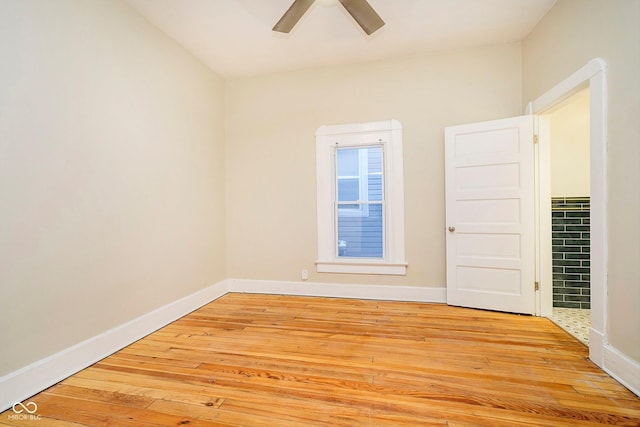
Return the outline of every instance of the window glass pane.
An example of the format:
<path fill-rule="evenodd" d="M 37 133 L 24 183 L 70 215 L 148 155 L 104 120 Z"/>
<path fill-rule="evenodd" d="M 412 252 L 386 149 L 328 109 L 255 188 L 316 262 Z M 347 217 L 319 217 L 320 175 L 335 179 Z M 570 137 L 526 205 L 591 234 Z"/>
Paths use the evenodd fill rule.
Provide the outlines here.
<path fill-rule="evenodd" d="M 342 148 L 336 150 L 336 165 L 337 175 L 336 179 L 337 193 L 337 201 L 356 201 L 360 200 L 360 190 L 361 182 L 360 175 L 359 152 L 359 148 Z"/>
<path fill-rule="evenodd" d="M 350 148 L 336 148 L 336 187 L 337 199 L 336 220 L 338 232 L 337 252 L 339 257 L 364 258 L 383 258 L 383 186 L 383 157 L 382 146 L 365 146 Z"/>
<path fill-rule="evenodd" d="M 338 239 L 338 257 L 367 258 L 383 258 L 383 207 L 381 203 L 367 204 L 368 215 L 364 216 L 356 216 L 350 215 L 346 210 L 338 209 L 337 217 Z M 362 205 L 358 208 L 362 209 Z"/>
<path fill-rule="evenodd" d="M 381 146 L 375 146 L 366 148 L 367 152 L 367 196 L 366 200 L 373 201 L 383 201 L 383 155 Z"/>
<path fill-rule="evenodd" d="M 369 147 L 345 148 L 338 148 L 336 151 L 336 165 L 337 175 L 336 179 L 337 201 L 383 201 L 383 157 L 382 146 L 367 146 Z"/>
<path fill-rule="evenodd" d="M 338 177 L 337 189 L 338 197 L 338 201 L 359 201 L 360 186 L 360 182 L 359 178 L 342 178 Z"/>
<path fill-rule="evenodd" d="M 337 151 L 337 171 L 339 177 L 355 176 L 359 176 L 359 148 L 338 148 Z"/>

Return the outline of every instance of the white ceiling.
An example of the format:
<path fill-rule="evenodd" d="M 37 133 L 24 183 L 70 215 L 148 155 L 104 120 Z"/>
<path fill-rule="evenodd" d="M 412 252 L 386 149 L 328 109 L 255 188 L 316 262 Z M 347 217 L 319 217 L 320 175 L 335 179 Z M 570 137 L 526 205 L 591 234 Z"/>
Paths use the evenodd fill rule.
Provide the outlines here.
<path fill-rule="evenodd" d="M 146 18 L 224 77 L 254 75 L 272 72 L 375 60 L 385 58 L 519 41 L 523 39 L 554 4 L 557 0 L 368 0 L 387 24 L 371 36 L 367 36 L 341 5 L 330 0 L 317 0 L 288 35 L 270 30 L 294 0 L 126 0 Z"/>

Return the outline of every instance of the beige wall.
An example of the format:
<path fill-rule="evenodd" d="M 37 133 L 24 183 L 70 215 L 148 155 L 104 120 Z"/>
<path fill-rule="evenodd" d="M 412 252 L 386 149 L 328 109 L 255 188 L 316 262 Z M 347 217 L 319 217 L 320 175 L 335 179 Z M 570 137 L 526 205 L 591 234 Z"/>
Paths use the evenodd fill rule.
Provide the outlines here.
<path fill-rule="evenodd" d="M 609 343 L 640 363 L 640 214 L 640 114 L 640 4 L 639 0 L 560 0 L 523 43 L 523 93 L 525 102 L 534 99 L 594 58 L 600 57 L 607 63 L 608 107 L 608 225 L 609 238 L 607 327 Z"/>
<path fill-rule="evenodd" d="M 232 80 L 227 83 L 227 168 L 228 272 L 230 277 L 275 280 L 300 280 L 301 269 L 309 269 L 311 281 L 325 282 L 362 283 L 439 287 L 445 285 L 444 134 L 445 126 L 508 117 L 522 112 L 521 85 L 521 48 L 518 43 L 479 49 L 358 65 L 309 70 Z M 373 276 L 314 273 L 317 253 L 316 209 L 315 132 L 319 126 L 388 119 L 397 119 L 404 125 L 404 156 L 407 276 Z"/>
<path fill-rule="evenodd" d="M 551 197 L 588 197 L 590 193 L 590 173 L 589 106 L 589 91 L 585 89 L 574 95 L 548 114 L 551 126 Z"/>
<path fill-rule="evenodd" d="M 125 322 L 225 278 L 224 187 L 224 82 L 122 3 L 110 0 L 0 1 L 0 245 L 0 337 L 0 376 Z"/>

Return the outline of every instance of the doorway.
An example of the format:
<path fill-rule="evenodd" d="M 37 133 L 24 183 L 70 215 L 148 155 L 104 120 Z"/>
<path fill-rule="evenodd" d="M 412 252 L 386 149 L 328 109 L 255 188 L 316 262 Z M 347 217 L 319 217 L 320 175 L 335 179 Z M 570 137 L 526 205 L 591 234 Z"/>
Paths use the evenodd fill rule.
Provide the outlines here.
<path fill-rule="evenodd" d="M 526 110 L 528 114 L 545 115 L 566 100 L 586 88 L 589 93 L 589 205 L 590 245 L 589 274 L 590 318 L 591 322 L 588 335 L 589 357 L 597 365 L 603 368 L 605 364 L 607 304 L 607 194 L 607 112 L 606 63 L 602 60 L 597 58 L 592 60 L 535 100 L 529 103 Z M 538 213 L 537 226 L 538 240 L 537 277 L 540 282 L 539 311 L 540 315 L 551 318 L 553 313 L 553 273 L 551 259 L 552 245 L 550 165 L 550 137 L 549 122 L 542 116 L 538 126 L 539 137 L 538 152 L 539 163 L 537 167 L 537 199 Z"/>
<path fill-rule="evenodd" d="M 549 123 L 550 143 L 550 162 L 552 249 L 552 320 L 585 345 L 589 344 L 590 312 L 591 303 L 590 292 L 590 170 L 589 108 L 590 103 L 588 87 L 581 90 L 545 113 Z"/>

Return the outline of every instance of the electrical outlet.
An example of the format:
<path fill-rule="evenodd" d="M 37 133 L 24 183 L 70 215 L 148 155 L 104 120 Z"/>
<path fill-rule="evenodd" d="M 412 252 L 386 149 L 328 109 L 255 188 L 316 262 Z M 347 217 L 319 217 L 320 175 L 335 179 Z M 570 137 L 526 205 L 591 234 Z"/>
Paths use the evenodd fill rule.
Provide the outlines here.
<path fill-rule="evenodd" d="M 301 272 L 301 279 L 304 281 L 308 280 L 308 270 L 304 269 Z"/>

